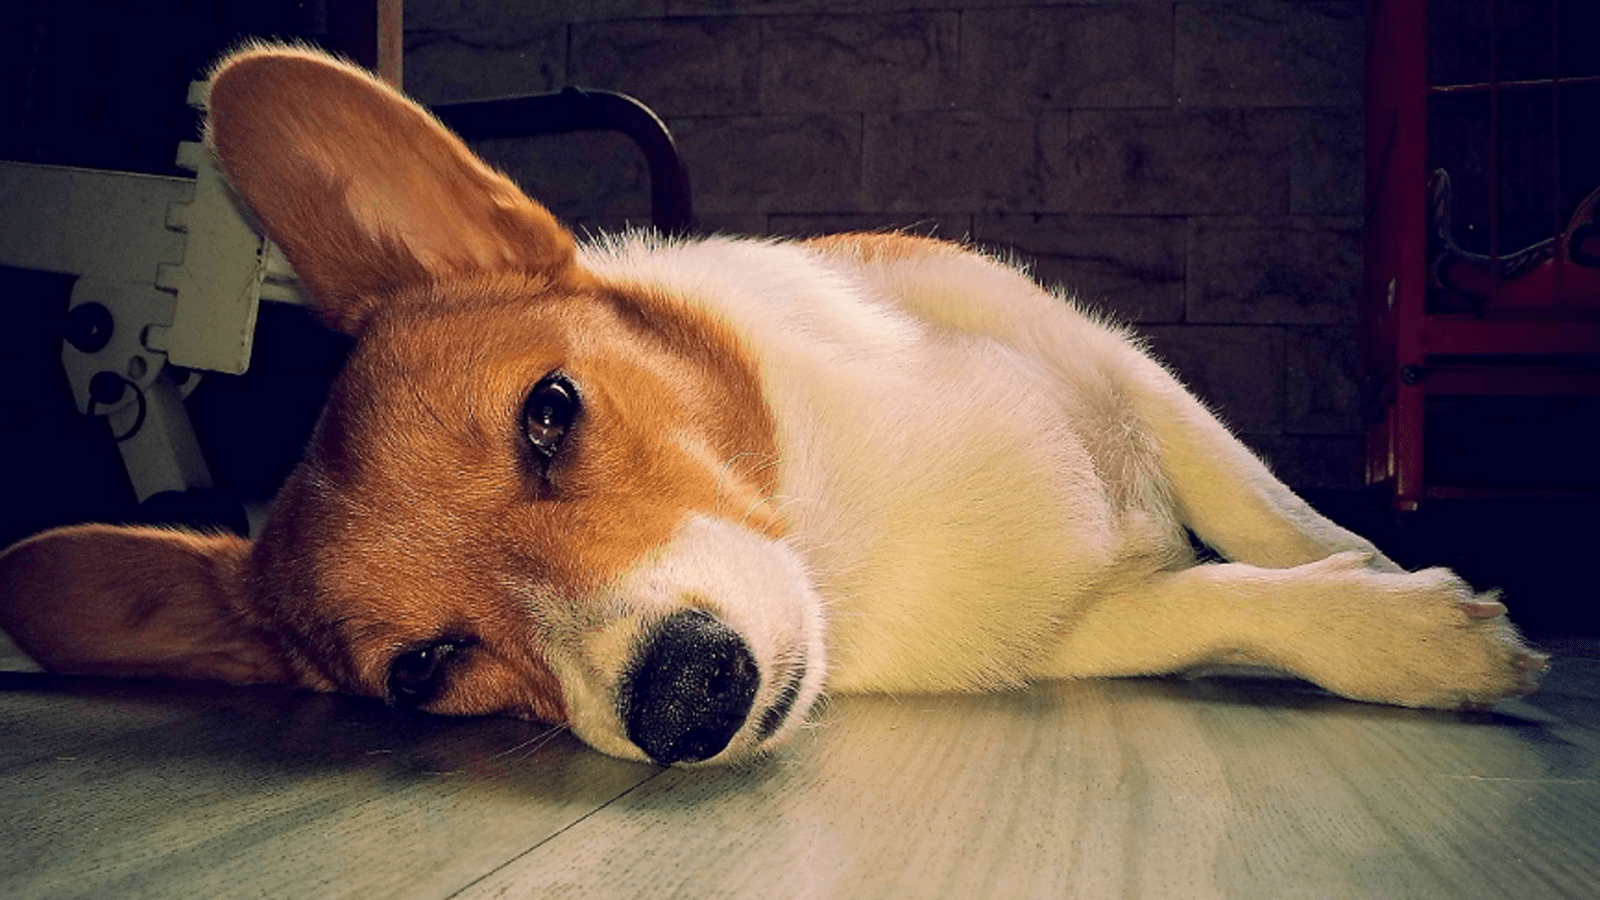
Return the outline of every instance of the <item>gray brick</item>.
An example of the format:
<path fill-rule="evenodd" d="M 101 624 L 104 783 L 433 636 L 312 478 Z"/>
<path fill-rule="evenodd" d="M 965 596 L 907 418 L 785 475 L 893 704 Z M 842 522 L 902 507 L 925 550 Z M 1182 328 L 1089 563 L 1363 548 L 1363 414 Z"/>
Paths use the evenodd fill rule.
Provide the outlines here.
<path fill-rule="evenodd" d="M 1284 402 L 1284 334 L 1281 328 L 1256 326 L 1193 326 L 1159 325 L 1140 328 L 1155 356 L 1168 364 L 1191 390 L 1210 405 L 1236 433 L 1276 435 L 1282 433 Z"/>
<path fill-rule="evenodd" d="M 1025 5 L 1046 6 L 1075 6 L 1116 4 L 1170 6 L 1173 0 L 919 0 L 918 0 L 667 0 L 669 15 L 720 15 L 734 13 L 745 15 L 778 15 L 845 12 L 851 13 L 899 12 L 918 9 L 949 10 L 980 9 Z"/>
<path fill-rule="evenodd" d="M 773 212 L 846 212 L 860 210 L 861 174 L 861 121 L 856 114 L 746 118 L 700 118 L 673 120 L 670 124 L 690 173 L 696 209 L 707 214 Z"/>
<path fill-rule="evenodd" d="M 697 208 L 695 212 L 699 233 L 707 235 L 753 236 L 763 236 L 769 234 L 768 215 L 761 212 L 703 212 Z"/>
<path fill-rule="evenodd" d="M 879 232 L 892 231 L 956 241 L 964 241 L 972 233 L 972 216 L 960 214 L 895 214 L 862 213 L 858 214 L 778 214 L 770 217 L 769 234 L 804 237 L 850 232 Z"/>
<path fill-rule="evenodd" d="M 1346 324 L 1357 321 L 1362 274 L 1361 219 L 1352 217 L 1234 217 L 1192 220 L 1189 242 L 1187 319 L 1191 322 L 1231 323 Z"/>
<path fill-rule="evenodd" d="M 977 211 L 1039 208 L 1044 197 L 1035 120 L 1029 116 L 961 112 L 928 113 L 866 116 L 863 168 L 868 201 L 881 210 L 896 212 L 915 212 L 927 209 L 969 209 Z"/>
<path fill-rule="evenodd" d="M 524 191 L 546 206 L 571 228 L 613 230 L 629 225 L 648 225 L 650 220 L 649 175 L 644 159 L 630 139 L 615 132 L 579 132 L 570 134 L 474 142 L 473 147 L 484 158 L 518 182 Z"/>
<path fill-rule="evenodd" d="M 1361 394 L 1362 366 L 1357 329 L 1345 326 L 1290 327 L 1286 335 L 1286 398 L 1285 431 L 1290 434 L 1313 435 L 1360 435 L 1363 429 Z"/>
<path fill-rule="evenodd" d="M 1280 111 L 1230 110 L 1082 110 L 1043 115 L 1040 142 L 1046 159 L 1048 209 L 1085 213 L 1156 214 L 1282 213 L 1288 210 L 1289 180 L 1289 132 Z"/>
<path fill-rule="evenodd" d="M 1176 5 L 1175 83 L 1178 104 L 1190 106 L 1290 106 L 1361 105 L 1364 70 L 1364 20 L 1360 2 L 1294 3 L 1256 1 Z"/>
<path fill-rule="evenodd" d="M 977 217 L 973 234 L 979 242 L 1013 249 L 1032 264 L 1035 275 L 1044 285 L 1061 285 L 1088 307 L 1104 310 L 1123 322 L 1175 322 L 1183 320 L 1186 224 L 1181 219 L 1092 216 L 998 214 Z"/>
<path fill-rule="evenodd" d="M 651 18 L 667 14 L 667 0 L 406 0 L 404 7 L 404 25 L 407 30 L 447 30 L 460 31 L 482 29 L 506 31 L 555 23 L 625 18 Z"/>
<path fill-rule="evenodd" d="M 1359 437 L 1279 435 L 1246 435 L 1242 438 L 1269 466 L 1278 477 L 1294 489 L 1354 490 L 1364 485 L 1364 440 Z"/>
<path fill-rule="evenodd" d="M 957 38 L 958 14 L 951 12 L 884 15 L 770 18 L 762 21 L 761 107 L 765 112 L 862 111 L 922 110 L 947 106 L 952 102 L 958 75 Z"/>
<path fill-rule="evenodd" d="M 573 26 L 569 76 L 574 84 L 620 91 L 635 96 L 663 116 L 739 115 L 753 113 L 758 109 L 759 85 L 760 24 L 755 20 L 735 18 L 684 19 L 587 23 Z"/>
<path fill-rule="evenodd" d="M 971 12 L 962 16 L 961 45 L 962 98 L 966 106 L 995 109 L 1046 109 L 1080 107 L 1131 108 L 1170 105 L 1172 97 L 1171 6 L 1130 4 L 1113 6 L 1016 8 Z"/>
<path fill-rule="evenodd" d="M 1296 214 L 1350 215 L 1363 213 L 1365 114 L 1361 108 L 1343 109 L 1331 108 L 1300 111 L 1292 116 L 1293 137 L 1290 178 L 1291 182 L 1290 211 Z"/>
<path fill-rule="evenodd" d="M 566 55 L 566 27 L 558 25 L 507 32 L 486 29 L 445 32 L 408 32 L 405 38 L 403 83 L 407 93 L 425 104 L 545 92 L 557 89 L 565 83 Z"/>

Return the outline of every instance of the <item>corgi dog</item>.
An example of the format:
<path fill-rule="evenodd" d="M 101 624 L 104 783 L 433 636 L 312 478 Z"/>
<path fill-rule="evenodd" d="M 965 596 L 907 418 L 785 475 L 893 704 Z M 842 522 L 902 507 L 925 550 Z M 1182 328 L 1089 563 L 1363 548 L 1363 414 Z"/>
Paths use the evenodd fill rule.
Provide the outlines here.
<path fill-rule="evenodd" d="M 985 691 L 1043 680 L 1156 674 L 1223 666 L 1269 667 L 1365 702 L 1444 708 L 1485 705 L 1532 691 L 1547 659 L 1521 641 L 1500 604 L 1442 568 L 1406 573 L 1366 540 L 1325 519 L 1289 490 L 1134 339 L 1002 262 L 958 244 L 894 234 L 849 234 L 812 240 L 670 239 L 632 233 L 583 243 L 415 104 L 358 68 L 308 49 L 253 46 L 226 59 L 213 74 L 207 137 L 239 197 L 288 257 L 328 324 L 357 339 L 307 448 L 256 539 L 136 527 L 70 526 L 27 539 L 0 556 L 0 627 L 52 671 L 277 683 L 364 695 L 443 715 L 505 714 L 565 725 L 600 752 L 664 765 L 735 761 L 764 753 L 798 731 L 823 693 Z M 1197 563 L 1190 532 L 1224 559 Z"/>

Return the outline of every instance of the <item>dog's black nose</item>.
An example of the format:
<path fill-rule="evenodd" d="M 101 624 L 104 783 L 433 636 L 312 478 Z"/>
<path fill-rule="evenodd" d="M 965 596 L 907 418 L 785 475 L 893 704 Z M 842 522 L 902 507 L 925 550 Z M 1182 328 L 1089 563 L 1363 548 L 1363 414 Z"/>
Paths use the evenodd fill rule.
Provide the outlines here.
<path fill-rule="evenodd" d="M 629 739 L 655 762 L 662 765 L 708 759 L 723 750 L 744 723 L 751 708 L 760 678 L 756 663 L 740 636 L 707 612 L 690 609 L 668 617 L 657 626 L 638 655 L 631 676 L 621 692 L 622 715 Z"/>

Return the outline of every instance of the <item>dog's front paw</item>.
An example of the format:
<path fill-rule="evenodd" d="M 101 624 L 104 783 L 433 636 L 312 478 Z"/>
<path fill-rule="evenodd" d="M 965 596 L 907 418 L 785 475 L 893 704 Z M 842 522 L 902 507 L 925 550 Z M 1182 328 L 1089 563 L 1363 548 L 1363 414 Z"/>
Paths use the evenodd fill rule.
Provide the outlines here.
<path fill-rule="evenodd" d="M 1319 654 L 1322 671 L 1313 679 L 1334 691 L 1353 698 L 1413 707 L 1450 708 L 1479 708 L 1534 692 L 1550 658 L 1526 644 L 1506 616 L 1506 608 L 1495 593 L 1480 594 L 1446 569 L 1431 569 L 1413 573 L 1387 573 L 1330 565 L 1358 600 L 1349 611 L 1354 615 L 1339 624 L 1327 653 Z"/>

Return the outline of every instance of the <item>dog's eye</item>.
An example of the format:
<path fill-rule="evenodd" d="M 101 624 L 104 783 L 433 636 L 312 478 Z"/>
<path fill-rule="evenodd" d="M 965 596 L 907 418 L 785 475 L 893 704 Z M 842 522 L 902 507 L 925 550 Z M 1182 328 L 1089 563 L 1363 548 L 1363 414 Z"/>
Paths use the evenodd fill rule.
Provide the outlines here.
<path fill-rule="evenodd" d="M 539 381 L 530 392 L 523 406 L 522 415 L 524 433 L 532 449 L 547 461 L 554 457 L 577 418 L 580 407 L 579 395 L 573 383 L 561 374 L 552 373 Z"/>
<path fill-rule="evenodd" d="M 415 706 L 427 702 L 437 693 L 447 668 L 446 661 L 460 649 L 460 645 L 453 642 L 439 642 L 404 651 L 395 657 L 391 664 L 387 680 L 387 690 L 392 701 L 401 706 Z"/>

